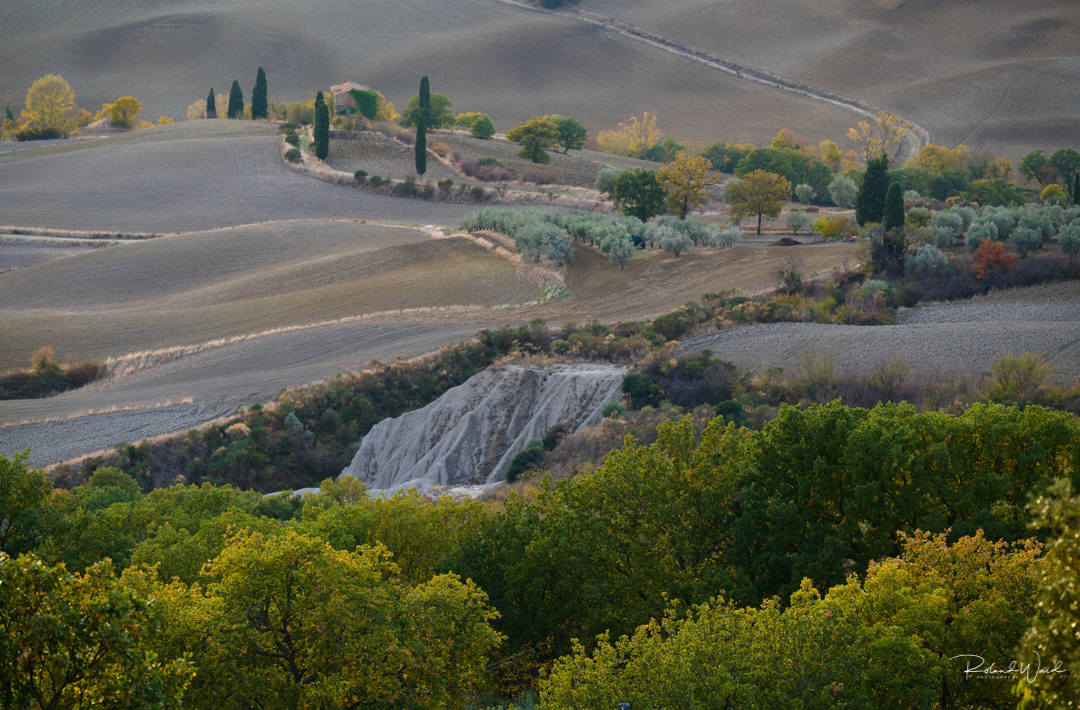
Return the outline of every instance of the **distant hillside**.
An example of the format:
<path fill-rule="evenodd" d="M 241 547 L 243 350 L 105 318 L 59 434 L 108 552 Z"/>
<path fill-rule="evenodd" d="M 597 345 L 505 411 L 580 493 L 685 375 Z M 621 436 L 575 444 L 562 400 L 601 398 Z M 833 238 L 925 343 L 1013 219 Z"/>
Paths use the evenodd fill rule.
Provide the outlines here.
<path fill-rule="evenodd" d="M 7 0 L 0 10 L 0 100 L 18 112 L 31 81 L 47 73 L 59 73 L 73 85 L 79 104 L 93 111 L 122 95 L 133 94 L 144 104 L 143 117 L 184 117 L 188 104 L 204 98 L 212 85 L 220 95 L 238 78 L 249 101 L 257 66 L 266 68 L 271 99 L 296 100 L 343 80 L 355 80 L 382 90 L 399 109 L 417 89 L 420 75 L 431 76 L 432 90 L 450 96 L 454 110 L 488 112 L 502 131 L 533 115 L 557 112 L 577 116 L 593 133 L 647 110 L 660 116 L 660 129 L 700 143 L 717 139 L 766 141 L 783 126 L 795 124 L 810 137 L 839 136 L 853 119 L 847 111 L 778 90 L 761 87 L 567 17 L 532 11 L 491 0 L 395 0 L 392 6 L 372 0 L 238 3 L 221 0 L 91 0 L 76 4 L 51 0 Z"/>
<path fill-rule="evenodd" d="M 986 150 L 1016 158 L 1034 148 L 1080 147 L 1080 127 L 1075 87 L 1080 83 L 1080 6 L 1073 0 L 741 0 L 735 3 L 712 0 L 583 0 L 582 8 L 615 16 L 668 38 L 863 100 L 900 113 L 928 129 L 934 141 L 952 146 L 963 142 L 974 152 Z"/>

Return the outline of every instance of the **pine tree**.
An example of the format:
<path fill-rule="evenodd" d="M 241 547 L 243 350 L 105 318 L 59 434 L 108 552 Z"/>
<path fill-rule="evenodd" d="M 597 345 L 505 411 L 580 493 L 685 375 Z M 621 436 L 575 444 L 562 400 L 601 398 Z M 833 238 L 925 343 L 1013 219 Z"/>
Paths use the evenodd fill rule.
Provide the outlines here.
<path fill-rule="evenodd" d="M 217 119 L 216 100 L 213 88 L 211 87 L 206 103 L 206 118 L 211 119 Z"/>
<path fill-rule="evenodd" d="M 889 179 L 888 172 L 889 156 L 884 153 L 879 157 L 868 160 L 862 187 L 858 192 L 856 206 L 856 218 L 860 226 L 872 222 L 880 223 L 883 218 L 886 194 L 889 188 Z"/>
<path fill-rule="evenodd" d="M 266 75 L 261 65 L 257 72 L 257 76 L 255 86 L 252 93 L 252 119 L 268 118 L 268 109 L 267 86 Z"/>
<path fill-rule="evenodd" d="M 328 154 L 329 138 L 329 109 L 325 102 L 322 91 L 316 95 L 315 110 L 314 139 L 316 156 L 321 160 L 325 160 Z"/>
<path fill-rule="evenodd" d="M 238 80 L 234 80 L 230 92 L 227 113 L 227 117 L 231 119 L 242 119 L 244 112 L 244 101 L 241 87 L 240 86 Z"/>
<path fill-rule="evenodd" d="M 419 96 L 415 146 L 415 167 L 418 174 L 423 175 L 426 171 L 426 131 L 430 113 L 430 90 L 428 77 L 424 76 L 421 80 Z"/>
<path fill-rule="evenodd" d="M 900 183 L 896 182 L 892 182 L 888 189 L 885 200 L 883 216 L 883 226 L 886 231 L 905 226 L 905 213 L 903 197 L 903 189 Z"/>

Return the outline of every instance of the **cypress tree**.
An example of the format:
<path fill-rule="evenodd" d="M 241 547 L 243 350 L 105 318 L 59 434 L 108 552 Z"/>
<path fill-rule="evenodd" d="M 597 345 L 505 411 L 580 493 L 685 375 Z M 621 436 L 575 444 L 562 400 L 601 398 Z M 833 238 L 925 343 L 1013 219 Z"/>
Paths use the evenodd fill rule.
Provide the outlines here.
<path fill-rule="evenodd" d="M 324 160 L 328 156 L 329 136 L 329 110 L 324 100 L 321 90 L 316 96 L 315 109 L 315 118 L 314 133 L 315 151 L 316 155 L 320 160 Z"/>
<path fill-rule="evenodd" d="M 206 104 L 206 118 L 211 119 L 216 119 L 217 117 L 215 93 L 212 87 L 211 87 Z"/>
<path fill-rule="evenodd" d="M 885 200 L 883 215 L 883 226 L 886 231 L 905 226 L 905 213 L 903 197 L 903 190 L 900 182 L 892 182 L 888 189 Z"/>
<path fill-rule="evenodd" d="M 426 171 L 426 131 L 430 113 L 430 90 L 428 77 L 424 76 L 421 80 L 419 96 L 415 146 L 415 167 L 418 174 L 423 175 Z"/>
<path fill-rule="evenodd" d="M 243 118 L 244 108 L 244 103 L 242 90 L 239 84 L 238 80 L 234 80 L 230 91 L 229 100 L 227 111 L 227 117 L 231 119 Z"/>
<path fill-rule="evenodd" d="M 257 76 L 255 86 L 252 93 L 252 119 L 268 118 L 267 82 L 264 69 L 260 66 L 257 72 Z"/>
<path fill-rule="evenodd" d="M 881 222 L 883 218 L 886 194 L 889 188 L 888 166 L 889 158 L 884 152 L 880 157 L 868 160 L 862 187 L 858 192 L 856 204 L 856 218 L 859 224 L 863 225 L 872 222 Z"/>
<path fill-rule="evenodd" d="M 14 121 L 15 120 L 13 115 L 9 106 L 6 106 L 6 117 L 5 115 L 6 120 Z M 1080 177 L 1080 174 L 1078 174 L 1078 177 Z"/>
<path fill-rule="evenodd" d="M 1073 202 L 1074 206 L 1080 205 L 1080 171 L 1075 176 L 1074 180 L 1073 197 Z M 10 109 L 9 114 L 10 116 Z"/>

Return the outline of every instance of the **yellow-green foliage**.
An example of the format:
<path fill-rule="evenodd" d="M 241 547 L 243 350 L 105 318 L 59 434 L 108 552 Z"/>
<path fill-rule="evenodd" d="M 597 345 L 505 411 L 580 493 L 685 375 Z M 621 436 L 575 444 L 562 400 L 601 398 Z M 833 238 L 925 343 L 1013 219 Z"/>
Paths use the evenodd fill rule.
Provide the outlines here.
<path fill-rule="evenodd" d="M 844 237 L 854 232 L 856 228 L 851 219 L 845 216 L 826 217 L 824 216 L 813 223 L 813 229 L 826 239 L 835 239 Z"/>

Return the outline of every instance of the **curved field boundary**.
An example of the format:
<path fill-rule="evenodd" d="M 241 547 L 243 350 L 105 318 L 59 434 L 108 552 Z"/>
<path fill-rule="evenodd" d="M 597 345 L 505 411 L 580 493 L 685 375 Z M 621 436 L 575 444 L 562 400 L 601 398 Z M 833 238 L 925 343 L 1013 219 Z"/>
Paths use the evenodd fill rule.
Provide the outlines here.
<path fill-rule="evenodd" d="M 763 85 L 788 91 L 849 110 L 865 118 L 874 119 L 877 108 L 865 102 L 850 98 L 769 72 L 744 65 L 673 41 L 612 17 L 568 7 L 557 11 L 543 9 L 513 0 L 497 0 L 502 3 L 535 12 L 563 15 L 612 31 L 634 40 L 691 60 L 734 76 Z M 931 142 L 929 132 L 921 126 L 910 121 L 913 130 L 905 137 L 903 147 L 894 160 L 902 162 L 916 153 Z"/>

